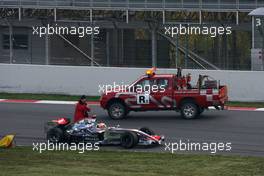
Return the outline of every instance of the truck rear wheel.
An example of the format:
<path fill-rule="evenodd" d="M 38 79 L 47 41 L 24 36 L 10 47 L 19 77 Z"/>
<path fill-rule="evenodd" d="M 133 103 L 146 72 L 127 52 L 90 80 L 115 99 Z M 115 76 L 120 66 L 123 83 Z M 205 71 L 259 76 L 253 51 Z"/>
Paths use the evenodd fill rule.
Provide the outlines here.
<path fill-rule="evenodd" d="M 115 120 L 117 120 L 125 118 L 128 113 L 127 112 L 126 107 L 122 104 L 124 103 L 118 102 L 114 102 L 110 104 L 108 108 L 108 113 L 111 118 Z"/>
<path fill-rule="evenodd" d="M 181 116 L 186 119 L 193 119 L 197 117 L 199 113 L 199 109 L 197 105 L 194 102 L 190 101 L 185 101 L 187 102 L 183 102 L 180 109 L 181 111 Z"/>

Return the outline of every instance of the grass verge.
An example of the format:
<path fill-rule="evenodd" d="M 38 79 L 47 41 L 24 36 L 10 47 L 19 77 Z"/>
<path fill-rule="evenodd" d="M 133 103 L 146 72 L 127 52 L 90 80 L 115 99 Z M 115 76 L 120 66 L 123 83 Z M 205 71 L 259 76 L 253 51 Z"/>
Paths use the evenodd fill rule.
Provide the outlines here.
<path fill-rule="evenodd" d="M 40 94 L 22 93 L 0 93 L 0 99 L 20 99 L 37 100 L 50 100 L 67 101 L 77 101 L 80 99 L 81 95 L 72 95 L 54 94 Z M 87 100 L 90 101 L 98 101 L 100 97 L 98 96 L 87 96 Z"/>
<path fill-rule="evenodd" d="M 0 99 L 21 99 L 40 100 L 45 100 L 72 101 L 78 101 L 81 95 L 72 95 L 54 94 L 39 94 L 21 93 L 0 93 Z M 247 107 L 253 107 L 260 108 L 264 107 L 264 102 L 227 102 L 226 105 L 228 106 Z M 90 101 L 98 101 L 100 97 L 98 96 L 87 96 L 87 100 Z"/>
<path fill-rule="evenodd" d="M 253 107 L 260 108 L 264 108 L 264 102 L 227 102 L 226 106 L 227 104 L 227 106 L 242 107 Z"/>
<path fill-rule="evenodd" d="M 252 157 L 228 156 L 195 155 L 191 154 L 186 155 L 182 154 L 156 153 L 130 152 L 98 151 L 86 152 L 82 155 L 77 152 L 69 151 L 47 151 L 41 154 L 35 151 L 32 151 L 32 147 L 18 147 L 11 149 L 0 149 L 0 175 L 32 176 L 49 176 L 54 175 L 59 176 L 72 175 L 85 176 L 89 175 L 96 176 L 157 176 L 165 175 L 182 176 L 222 176 L 226 175 L 231 176 L 259 176 L 264 175 L 264 158 Z"/>

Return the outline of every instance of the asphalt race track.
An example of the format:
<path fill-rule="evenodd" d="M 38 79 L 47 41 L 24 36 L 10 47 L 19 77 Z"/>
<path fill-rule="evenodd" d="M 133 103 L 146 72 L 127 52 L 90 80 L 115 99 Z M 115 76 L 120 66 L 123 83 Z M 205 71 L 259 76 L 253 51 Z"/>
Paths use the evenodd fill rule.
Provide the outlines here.
<path fill-rule="evenodd" d="M 264 156 L 264 112 L 242 111 L 218 111 L 214 110 L 206 111 L 202 114 L 201 118 L 193 120 L 187 120 L 181 119 L 180 114 L 172 111 L 158 112 L 144 112 L 130 113 L 127 119 L 116 121 L 110 119 L 107 115 L 106 111 L 102 110 L 99 106 L 91 106 L 92 110 L 92 114 L 96 114 L 99 122 L 102 121 L 111 126 L 119 124 L 121 127 L 136 128 L 147 126 L 154 130 L 156 133 L 165 135 L 167 144 L 169 142 L 180 142 L 178 140 L 204 143 L 203 142 L 232 142 L 232 151 L 223 153 L 224 154 L 233 154 L 257 156 Z M 0 103 L 0 136 L 11 133 L 12 134 L 16 134 L 16 145 L 27 145 L 32 146 L 33 142 L 45 141 L 44 127 L 44 123 L 58 117 L 72 117 L 74 112 L 74 105 L 68 105 L 36 104 L 26 103 Z M 156 151 L 163 152 L 165 149 L 165 145 L 153 148 L 140 148 L 134 149 L 140 151 Z M 217 154 L 222 154 L 222 152 L 218 152 Z M 114 147 L 119 149 L 121 147 Z"/>

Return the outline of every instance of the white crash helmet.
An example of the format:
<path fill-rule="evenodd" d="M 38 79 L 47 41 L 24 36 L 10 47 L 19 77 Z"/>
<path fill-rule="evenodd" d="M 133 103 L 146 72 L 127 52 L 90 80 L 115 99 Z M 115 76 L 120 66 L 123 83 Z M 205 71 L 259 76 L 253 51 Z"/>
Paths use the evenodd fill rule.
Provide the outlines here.
<path fill-rule="evenodd" d="M 104 123 L 98 123 L 97 126 L 97 128 L 103 129 L 107 128 L 106 124 Z"/>

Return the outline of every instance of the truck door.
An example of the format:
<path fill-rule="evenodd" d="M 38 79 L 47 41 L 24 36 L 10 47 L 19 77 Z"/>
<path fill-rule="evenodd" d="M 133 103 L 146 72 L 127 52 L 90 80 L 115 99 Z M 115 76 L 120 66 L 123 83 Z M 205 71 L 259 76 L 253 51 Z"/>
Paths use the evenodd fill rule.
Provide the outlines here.
<path fill-rule="evenodd" d="M 150 108 L 153 109 L 170 109 L 174 106 L 174 102 L 172 98 L 173 91 L 172 87 L 172 83 L 170 82 L 169 78 L 156 78 L 153 82 L 152 89 L 150 95 Z M 156 85 L 157 89 L 155 87 Z"/>
<path fill-rule="evenodd" d="M 171 82 L 169 78 L 145 78 L 136 83 L 134 87 L 136 94 L 136 107 L 137 107 L 144 110 L 148 110 L 155 109 L 153 110 L 160 109 L 170 109 L 174 106 L 176 106 L 176 103 L 174 99 L 173 101 L 173 85 L 172 80 Z M 140 89 L 140 87 L 142 88 L 144 89 Z"/>
<path fill-rule="evenodd" d="M 152 80 L 149 78 L 144 78 L 135 84 L 133 88 L 134 88 L 134 92 L 136 92 L 135 99 L 136 97 L 136 101 L 135 103 L 137 108 L 145 110 L 150 109 L 151 109 L 150 94 L 151 94 L 150 90 L 152 85 L 153 85 L 153 80 Z"/>

